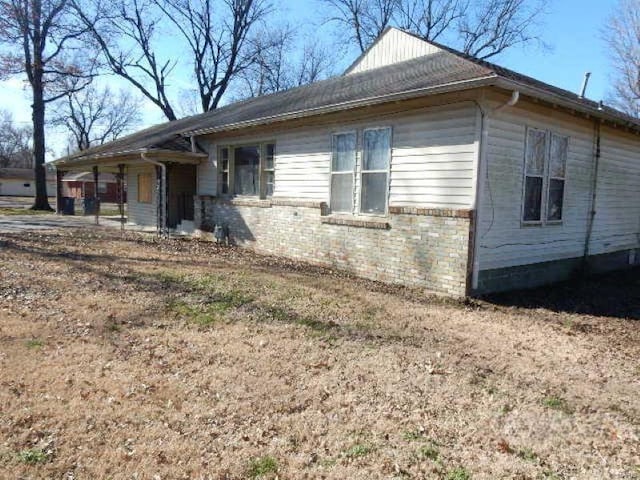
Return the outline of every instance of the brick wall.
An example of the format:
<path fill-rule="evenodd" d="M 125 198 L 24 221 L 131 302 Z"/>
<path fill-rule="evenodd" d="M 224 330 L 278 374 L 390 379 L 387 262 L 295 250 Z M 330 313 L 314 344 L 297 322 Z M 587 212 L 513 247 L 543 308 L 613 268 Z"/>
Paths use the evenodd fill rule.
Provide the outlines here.
<path fill-rule="evenodd" d="M 470 219 L 467 211 L 453 210 L 431 210 L 420 211 L 408 209 L 392 210 L 388 218 L 325 216 L 323 203 L 279 199 L 258 201 L 250 200 L 220 200 L 213 197 L 196 197 L 195 212 L 195 223 L 210 231 L 215 224 L 228 227 L 232 243 L 252 248 L 257 251 L 307 261 L 311 263 L 336 267 L 366 278 L 388 282 L 422 287 L 458 296 L 465 295 Z"/>

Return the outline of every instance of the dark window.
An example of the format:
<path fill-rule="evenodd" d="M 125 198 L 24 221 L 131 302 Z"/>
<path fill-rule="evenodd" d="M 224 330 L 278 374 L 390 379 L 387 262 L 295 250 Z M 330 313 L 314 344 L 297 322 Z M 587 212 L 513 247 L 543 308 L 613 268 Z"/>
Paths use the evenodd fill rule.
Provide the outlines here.
<path fill-rule="evenodd" d="M 566 167 L 569 141 L 567 137 L 560 136 L 544 130 L 528 129 L 527 134 L 525 160 L 524 200 L 523 211 L 523 222 L 557 222 L 562 220 Z"/>
<path fill-rule="evenodd" d="M 540 221 L 542 209 L 542 196 L 544 180 L 544 169 L 547 149 L 546 132 L 541 130 L 529 129 L 527 134 L 525 168 L 525 186 L 523 220 L 526 221 Z"/>
<path fill-rule="evenodd" d="M 260 155 L 258 146 L 243 146 L 234 149 L 234 192 L 238 195 L 247 195 L 256 196 L 260 194 L 259 177 Z"/>
<path fill-rule="evenodd" d="M 221 183 L 221 190 L 223 194 L 229 193 L 229 148 L 225 147 L 220 149 L 220 161 Z"/>

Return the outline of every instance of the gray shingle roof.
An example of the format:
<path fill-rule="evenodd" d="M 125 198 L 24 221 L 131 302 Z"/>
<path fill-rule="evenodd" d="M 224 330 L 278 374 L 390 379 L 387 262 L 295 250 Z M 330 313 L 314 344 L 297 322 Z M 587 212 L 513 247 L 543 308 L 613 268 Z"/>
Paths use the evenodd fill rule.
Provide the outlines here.
<path fill-rule="evenodd" d="M 209 112 L 154 126 L 106 144 L 60 159 L 70 162 L 96 156 L 111 156 L 145 150 L 172 150 L 180 152 L 190 152 L 190 143 L 185 136 L 240 127 L 244 124 L 257 124 L 333 111 L 343 110 L 361 105 L 380 103 L 398 98 L 423 96 L 446 86 L 456 89 L 468 88 L 482 84 L 497 84 L 499 79 L 514 82 L 568 101 L 593 113 L 598 112 L 631 124 L 640 129 L 640 121 L 608 107 L 603 107 L 596 102 L 581 98 L 575 94 L 491 63 L 474 58 L 441 45 L 435 44 L 443 50 L 437 53 L 357 73 L 332 78 L 312 84 L 231 104 Z"/>
<path fill-rule="evenodd" d="M 209 112 L 154 126 L 106 144 L 83 151 L 67 157 L 69 160 L 101 155 L 107 155 L 146 149 L 170 149 L 178 151 L 190 151 L 190 142 L 182 136 L 187 132 L 196 132 L 206 129 L 218 129 L 245 122 L 304 112 L 311 113 L 320 109 L 334 107 L 339 110 L 367 100 L 377 103 L 382 103 L 387 96 L 438 87 L 449 84 L 494 76 L 490 70 L 450 54 L 443 52 L 359 73 L 336 77 L 304 86 L 231 104 Z"/>

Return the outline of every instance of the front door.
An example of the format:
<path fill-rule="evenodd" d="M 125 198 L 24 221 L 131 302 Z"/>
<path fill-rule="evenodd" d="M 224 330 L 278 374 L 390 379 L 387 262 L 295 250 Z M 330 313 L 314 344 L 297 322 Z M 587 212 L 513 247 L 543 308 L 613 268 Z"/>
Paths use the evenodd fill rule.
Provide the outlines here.
<path fill-rule="evenodd" d="M 167 221 L 168 227 L 174 229 L 184 220 L 194 221 L 194 198 L 197 188 L 197 167 L 194 165 L 170 164 L 167 168 L 168 217 Z"/>

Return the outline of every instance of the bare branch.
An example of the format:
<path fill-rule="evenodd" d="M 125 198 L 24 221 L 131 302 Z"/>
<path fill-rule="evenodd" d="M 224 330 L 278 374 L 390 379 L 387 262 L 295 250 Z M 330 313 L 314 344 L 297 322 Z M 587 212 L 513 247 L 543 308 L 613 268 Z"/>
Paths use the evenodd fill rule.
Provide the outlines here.
<path fill-rule="evenodd" d="M 640 0 L 619 0 L 613 15 L 609 19 L 604 31 L 605 39 L 609 45 L 613 63 L 616 73 L 614 80 L 613 89 L 611 93 L 613 104 L 630 115 L 640 118 Z"/>
<path fill-rule="evenodd" d="M 94 145 L 99 145 L 117 138 L 140 123 L 140 102 L 127 91 L 121 91 L 116 96 L 108 87 L 101 88 L 91 85 L 83 89 L 67 95 L 57 114 L 52 120 L 53 124 L 67 127 L 74 139 L 74 147 L 80 150 L 84 150 Z"/>

